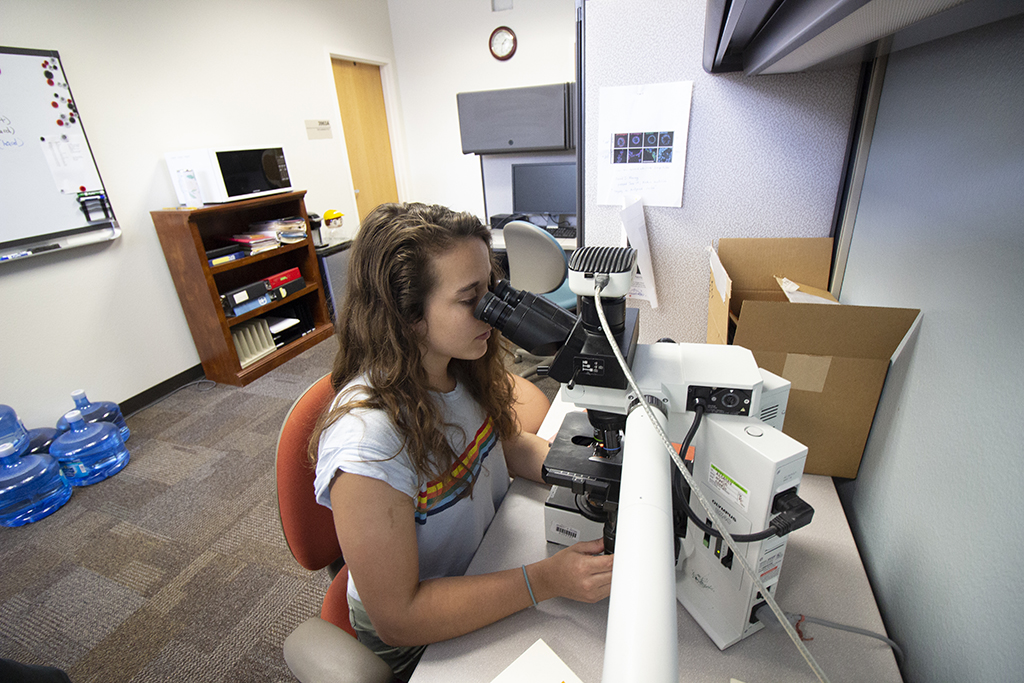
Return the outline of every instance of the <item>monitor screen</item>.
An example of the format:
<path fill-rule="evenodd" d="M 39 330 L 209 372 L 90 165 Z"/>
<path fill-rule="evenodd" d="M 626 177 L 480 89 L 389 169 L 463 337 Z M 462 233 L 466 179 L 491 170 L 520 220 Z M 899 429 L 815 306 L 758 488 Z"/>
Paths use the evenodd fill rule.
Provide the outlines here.
<path fill-rule="evenodd" d="M 559 163 L 512 164 L 512 175 L 513 212 L 527 214 L 576 214 L 576 162 Z"/>

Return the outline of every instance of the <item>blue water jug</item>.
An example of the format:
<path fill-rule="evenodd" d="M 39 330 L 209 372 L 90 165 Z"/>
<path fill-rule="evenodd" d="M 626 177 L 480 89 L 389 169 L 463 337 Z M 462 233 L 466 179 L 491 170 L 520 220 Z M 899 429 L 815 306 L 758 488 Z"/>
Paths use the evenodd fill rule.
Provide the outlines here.
<path fill-rule="evenodd" d="M 86 395 L 84 390 L 76 390 L 70 393 L 77 409 L 80 412 L 85 422 L 92 423 L 101 421 L 113 423 L 120 431 L 122 439 L 126 443 L 130 436 L 130 431 L 117 404 L 109 401 L 90 402 Z M 66 415 L 58 420 L 56 428 L 60 434 L 68 430 Z"/>
<path fill-rule="evenodd" d="M 26 454 L 24 449 L 16 450 L 12 442 L 0 443 L 0 526 L 15 527 L 37 521 L 51 514 L 65 504 L 72 494 L 72 488 L 61 472 L 60 464 L 50 455 Z"/>
<path fill-rule="evenodd" d="M 36 428 L 28 431 L 29 442 L 26 454 L 48 454 L 50 446 L 58 434 L 57 430 L 53 428 Z"/>
<path fill-rule="evenodd" d="M 0 444 L 7 443 L 13 443 L 15 451 L 20 453 L 24 451 L 26 446 L 29 442 L 29 434 L 11 406 L 0 404 Z"/>
<path fill-rule="evenodd" d="M 58 436 L 50 446 L 50 454 L 60 462 L 62 472 L 72 486 L 87 486 L 103 480 L 119 472 L 128 462 L 130 457 L 118 430 L 113 424 L 103 421 L 87 423 L 78 410 L 71 410 L 64 417 L 69 427 L 68 431 Z"/>

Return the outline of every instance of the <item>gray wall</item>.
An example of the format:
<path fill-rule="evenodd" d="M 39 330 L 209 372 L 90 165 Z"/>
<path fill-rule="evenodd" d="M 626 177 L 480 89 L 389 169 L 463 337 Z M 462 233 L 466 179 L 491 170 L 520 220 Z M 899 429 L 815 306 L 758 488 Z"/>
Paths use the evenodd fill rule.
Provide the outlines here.
<path fill-rule="evenodd" d="M 829 236 L 853 109 L 858 71 L 856 66 L 831 71 L 751 78 L 739 74 L 709 75 L 702 68 L 705 3 L 694 0 L 636 0 L 627 4 L 610 0 L 586 1 L 586 244 L 618 245 L 621 232 L 620 207 L 596 205 L 599 100 L 601 87 L 682 81 L 694 81 L 682 206 L 677 208 L 653 207 L 645 209 L 660 306 L 654 311 L 645 301 L 635 304 L 641 311 L 641 341 L 646 343 L 668 335 L 681 343 L 705 341 L 709 268 L 707 248 L 722 237 L 816 237 Z"/>
<path fill-rule="evenodd" d="M 1024 483 L 1024 459 L 1021 452 L 1024 309 L 1024 22 L 1018 17 L 890 56 L 841 298 L 842 303 L 921 308 L 923 315 L 917 336 L 891 369 L 858 478 L 839 487 L 890 635 L 906 647 L 905 676 L 909 682 L 1020 680 L 1024 666 L 1019 623 L 1024 607 L 1019 573 L 1024 564 L 1020 496 Z"/>

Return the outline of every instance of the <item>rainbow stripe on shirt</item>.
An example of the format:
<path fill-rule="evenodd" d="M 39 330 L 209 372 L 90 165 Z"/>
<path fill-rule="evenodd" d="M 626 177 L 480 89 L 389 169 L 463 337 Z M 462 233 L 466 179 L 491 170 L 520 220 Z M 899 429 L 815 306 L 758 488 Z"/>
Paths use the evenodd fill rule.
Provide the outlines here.
<path fill-rule="evenodd" d="M 416 524 L 425 524 L 429 516 L 437 514 L 454 505 L 471 483 L 477 479 L 483 462 L 491 452 L 497 442 L 497 436 L 492 419 L 488 416 L 462 454 L 455 461 L 445 477 L 428 482 L 425 488 L 418 493 L 415 517 Z"/>

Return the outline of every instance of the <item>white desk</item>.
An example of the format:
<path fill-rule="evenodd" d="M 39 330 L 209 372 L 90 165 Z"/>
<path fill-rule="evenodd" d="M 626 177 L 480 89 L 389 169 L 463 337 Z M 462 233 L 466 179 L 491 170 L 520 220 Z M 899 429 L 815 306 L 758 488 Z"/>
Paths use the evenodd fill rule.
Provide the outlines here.
<path fill-rule="evenodd" d="M 491 230 L 492 244 L 492 249 L 496 251 L 505 251 L 505 244 L 503 230 Z M 563 249 L 568 253 L 577 248 L 577 238 L 556 238 L 556 240 Z"/>
<path fill-rule="evenodd" d="M 468 635 L 429 646 L 410 683 L 488 683 L 540 637 L 585 683 L 598 683 L 601 679 L 608 600 L 592 605 L 554 598 Z M 862 563 L 830 477 L 805 475 L 800 494 L 816 509 L 812 524 L 791 534 L 776 595 L 782 609 L 883 633 L 884 628 Z M 765 629 L 721 652 L 678 602 L 679 681 L 725 683 L 734 678 L 750 683 L 817 680 L 784 631 Z M 541 560 L 562 548 L 545 542 L 543 507 L 549 488 L 526 480 L 515 480 L 468 569 L 470 575 L 511 568 Z M 891 650 L 878 640 L 807 623 L 801 629 L 810 640 L 806 645 L 831 681 L 902 681 Z"/>

